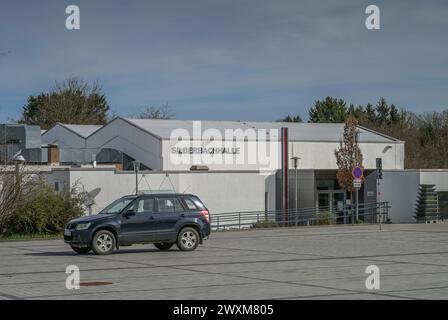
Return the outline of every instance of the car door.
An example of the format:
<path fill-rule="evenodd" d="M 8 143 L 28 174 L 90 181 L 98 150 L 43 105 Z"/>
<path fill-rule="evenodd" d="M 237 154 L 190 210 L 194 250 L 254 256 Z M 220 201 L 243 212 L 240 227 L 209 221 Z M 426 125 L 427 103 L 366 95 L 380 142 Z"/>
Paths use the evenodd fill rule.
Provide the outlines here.
<path fill-rule="evenodd" d="M 134 243 L 146 243 L 151 242 L 152 234 L 156 228 L 155 211 L 155 201 L 154 197 L 143 197 L 135 200 L 131 206 L 127 210 L 129 214 L 123 212 L 123 216 L 121 226 L 121 238 L 123 243 L 131 244 Z"/>
<path fill-rule="evenodd" d="M 155 217 L 157 229 L 154 233 L 154 241 L 174 241 L 177 236 L 177 230 L 176 225 L 181 218 L 182 220 L 185 210 L 180 199 L 176 196 L 160 196 L 156 198 L 156 205 L 157 211 Z"/>

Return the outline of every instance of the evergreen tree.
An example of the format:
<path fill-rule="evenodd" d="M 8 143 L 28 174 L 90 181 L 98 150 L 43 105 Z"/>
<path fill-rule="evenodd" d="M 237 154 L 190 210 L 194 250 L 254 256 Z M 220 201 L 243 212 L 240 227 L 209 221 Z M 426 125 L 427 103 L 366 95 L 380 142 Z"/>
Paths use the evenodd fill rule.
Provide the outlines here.
<path fill-rule="evenodd" d="M 292 117 L 289 115 L 288 116 L 281 120 L 278 121 L 281 122 L 294 122 L 301 123 L 303 122 L 301 117 L 299 116 L 301 115 L 297 115 Z"/>
<path fill-rule="evenodd" d="M 324 100 L 320 101 L 315 101 L 314 105 L 309 111 L 309 122 L 314 123 L 339 123 L 344 122 L 347 116 L 348 111 L 344 100 L 340 99 L 333 98 L 328 96 Z"/>
<path fill-rule="evenodd" d="M 367 104 L 365 109 L 366 119 L 369 123 L 374 124 L 376 123 L 376 115 L 374 107 L 373 107 L 371 103 Z"/>
<path fill-rule="evenodd" d="M 390 109 L 384 97 L 380 98 L 376 105 L 376 122 L 380 127 L 384 128 L 388 125 L 390 116 Z"/>
<path fill-rule="evenodd" d="M 394 104 L 391 104 L 389 112 L 389 124 L 392 125 L 397 125 L 400 121 L 400 114 L 397 108 Z"/>

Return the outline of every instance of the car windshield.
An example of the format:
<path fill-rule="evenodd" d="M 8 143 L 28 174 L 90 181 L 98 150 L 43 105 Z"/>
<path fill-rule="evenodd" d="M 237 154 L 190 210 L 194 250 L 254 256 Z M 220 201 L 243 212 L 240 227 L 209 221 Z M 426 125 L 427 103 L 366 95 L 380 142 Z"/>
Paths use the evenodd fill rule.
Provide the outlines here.
<path fill-rule="evenodd" d="M 121 198 L 115 201 L 98 213 L 100 214 L 114 214 L 119 213 L 131 202 L 136 198 L 133 197 L 123 197 L 125 198 Z"/>

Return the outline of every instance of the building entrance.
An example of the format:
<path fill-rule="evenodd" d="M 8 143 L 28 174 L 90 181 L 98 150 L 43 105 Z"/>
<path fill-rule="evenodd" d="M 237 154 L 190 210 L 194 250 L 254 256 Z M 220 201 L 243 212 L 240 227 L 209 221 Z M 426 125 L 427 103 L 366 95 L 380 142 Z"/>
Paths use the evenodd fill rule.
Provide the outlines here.
<path fill-rule="evenodd" d="M 343 208 L 346 201 L 346 193 L 342 190 L 317 190 L 317 196 L 316 203 L 317 213 L 327 212 L 331 212 L 339 216 L 343 216 Z M 337 219 L 341 224 L 345 221 L 340 221 Z"/>

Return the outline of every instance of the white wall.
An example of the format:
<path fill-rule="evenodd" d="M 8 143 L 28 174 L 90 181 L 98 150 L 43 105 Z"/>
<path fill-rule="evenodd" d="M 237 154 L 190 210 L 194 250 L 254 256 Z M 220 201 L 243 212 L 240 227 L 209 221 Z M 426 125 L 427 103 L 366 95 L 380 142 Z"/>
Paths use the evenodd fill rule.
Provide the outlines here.
<path fill-rule="evenodd" d="M 229 145 L 221 140 L 219 141 L 204 141 L 198 140 L 190 141 L 162 140 L 163 154 L 163 170 L 190 170 L 191 166 L 196 165 L 206 165 L 211 171 L 222 170 L 240 170 L 244 171 L 251 170 L 257 170 L 271 171 L 280 168 L 280 159 L 281 149 L 279 141 L 265 142 L 250 141 L 248 142 L 241 141 L 233 142 Z M 198 153 L 191 154 L 187 153 L 180 155 L 175 152 L 179 148 L 212 148 L 219 149 L 226 148 L 231 151 L 237 150 L 238 154 L 227 153 L 211 155 L 207 153 L 202 154 Z"/>
<path fill-rule="evenodd" d="M 193 164 L 205 164 L 212 170 L 273 170 L 281 168 L 281 147 L 279 142 L 272 142 L 266 147 L 276 151 L 274 156 L 270 157 L 270 153 L 267 153 L 269 165 L 260 162 L 258 151 L 260 147 L 265 142 L 241 142 L 243 146 L 242 150 L 256 150 L 250 154 L 255 156 L 255 163 L 247 163 L 239 164 L 235 162 L 225 163 L 208 163 L 202 162 L 200 155 L 196 155 L 197 162 L 190 161 L 188 164 L 176 164 L 170 159 L 174 158 L 172 148 L 182 144 L 177 141 L 162 140 L 163 152 L 163 170 L 189 170 Z M 335 142 L 289 142 L 289 158 L 296 156 L 300 157 L 298 169 L 310 169 L 314 170 L 331 169 L 337 169 L 336 159 L 334 152 L 339 147 L 339 143 Z M 400 143 L 360 143 L 360 148 L 364 157 L 364 165 L 366 169 L 376 169 L 376 158 L 382 158 L 383 165 L 383 169 L 403 169 L 404 165 L 404 144 Z M 185 145 L 191 146 L 195 142 L 198 146 L 205 147 L 212 147 L 213 143 L 203 141 L 193 142 L 188 141 Z M 292 160 L 290 160 L 290 168 L 293 168 Z M 190 154 L 188 159 L 195 159 Z"/>
<path fill-rule="evenodd" d="M 291 157 L 296 156 L 300 157 L 299 164 L 299 169 L 337 169 L 336 160 L 334 152 L 339 147 L 339 143 L 323 142 L 290 142 L 289 148 Z M 404 165 L 404 144 L 384 143 L 360 143 L 360 147 L 364 160 L 364 167 L 367 169 L 376 169 L 376 158 L 382 158 L 383 169 L 403 169 Z M 385 150 L 386 146 L 391 146 L 386 152 Z M 290 167 L 292 167 L 292 163 L 290 163 Z"/>
<path fill-rule="evenodd" d="M 380 200 L 389 202 L 391 207 L 389 216 L 393 223 L 414 223 L 415 206 L 416 204 L 419 184 L 435 184 L 437 191 L 448 191 L 448 170 L 444 169 L 427 169 L 425 170 L 405 170 L 383 171 L 383 180 L 380 180 L 380 192 L 381 190 Z M 376 173 L 374 172 L 368 176 L 365 182 L 366 189 L 376 192 Z M 369 197 L 366 201 L 377 201 Z"/>
<path fill-rule="evenodd" d="M 435 184 L 436 186 L 436 190 L 439 191 L 448 191 L 448 170 L 444 169 L 436 169 L 432 170 L 420 170 L 420 184 Z"/>
<path fill-rule="evenodd" d="M 202 173 L 182 173 L 178 174 L 179 184 L 179 192 L 184 192 L 198 195 L 212 212 L 256 211 L 264 211 L 266 176 L 255 172 L 220 172 L 207 173 Z"/>
<path fill-rule="evenodd" d="M 69 188 L 73 185 L 70 182 L 70 173 L 68 169 L 49 168 L 48 171 L 41 171 L 50 185 L 54 190 L 55 186 L 55 182 L 59 183 L 60 192 L 61 191 L 65 188 Z"/>
<path fill-rule="evenodd" d="M 418 185 L 420 184 L 420 173 L 417 171 L 385 171 L 383 174 L 383 178 L 380 182 L 380 201 L 389 201 L 391 208 L 389 212 L 389 217 L 393 223 L 411 223 L 415 222 L 414 215 L 415 206 L 418 189 Z"/>
<path fill-rule="evenodd" d="M 200 197 L 212 213 L 241 211 L 264 210 L 264 196 L 266 181 L 270 175 L 262 175 L 257 172 L 223 172 L 169 173 L 168 178 L 165 172 L 147 172 L 139 174 L 139 190 L 172 190 L 172 184 L 176 192 L 192 193 Z M 70 169 L 70 183 L 80 182 L 88 192 L 98 188 L 99 192 L 95 200 L 96 204 L 92 208 L 92 213 L 96 213 L 118 197 L 135 193 L 135 174 L 131 172 L 116 172 L 112 170 Z M 274 192 L 275 188 L 269 191 Z"/>
<path fill-rule="evenodd" d="M 268 172 L 261 174 L 255 171 L 236 171 L 198 172 L 184 171 L 182 172 L 168 172 L 168 177 L 166 172 L 145 172 L 139 174 L 139 190 L 169 190 L 173 188 L 177 192 L 193 193 L 199 196 L 213 213 L 264 210 L 265 200 L 265 191 L 268 192 L 268 210 L 275 210 L 275 172 Z M 381 201 L 388 201 L 391 206 L 389 217 L 393 223 L 415 223 L 414 210 L 419 184 L 436 184 L 438 191 L 448 191 L 448 170 L 385 170 L 380 185 Z M 68 186 L 76 182 L 81 183 L 88 192 L 99 188 L 99 192 L 96 198 L 92 213 L 96 213 L 115 199 L 126 195 L 135 193 L 135 176 L 133 172 L 117 172 L 113 169 L 63 168 L 57 168 L 45 167 L 45 174 L 52 187 L 55 180 Z M 299 191 L 300 206 L 313 206 L 314 188 L 313 171 L 299 171 L 300 186 Z M 367 191 L 376 191 L 375 186 L 376 173 L 373 173 L 367 177 L 366 184 Z M 367 201 L 374 201 L 370 197 Z M 309 199 L 307 203 L 302 201 Z"/>

